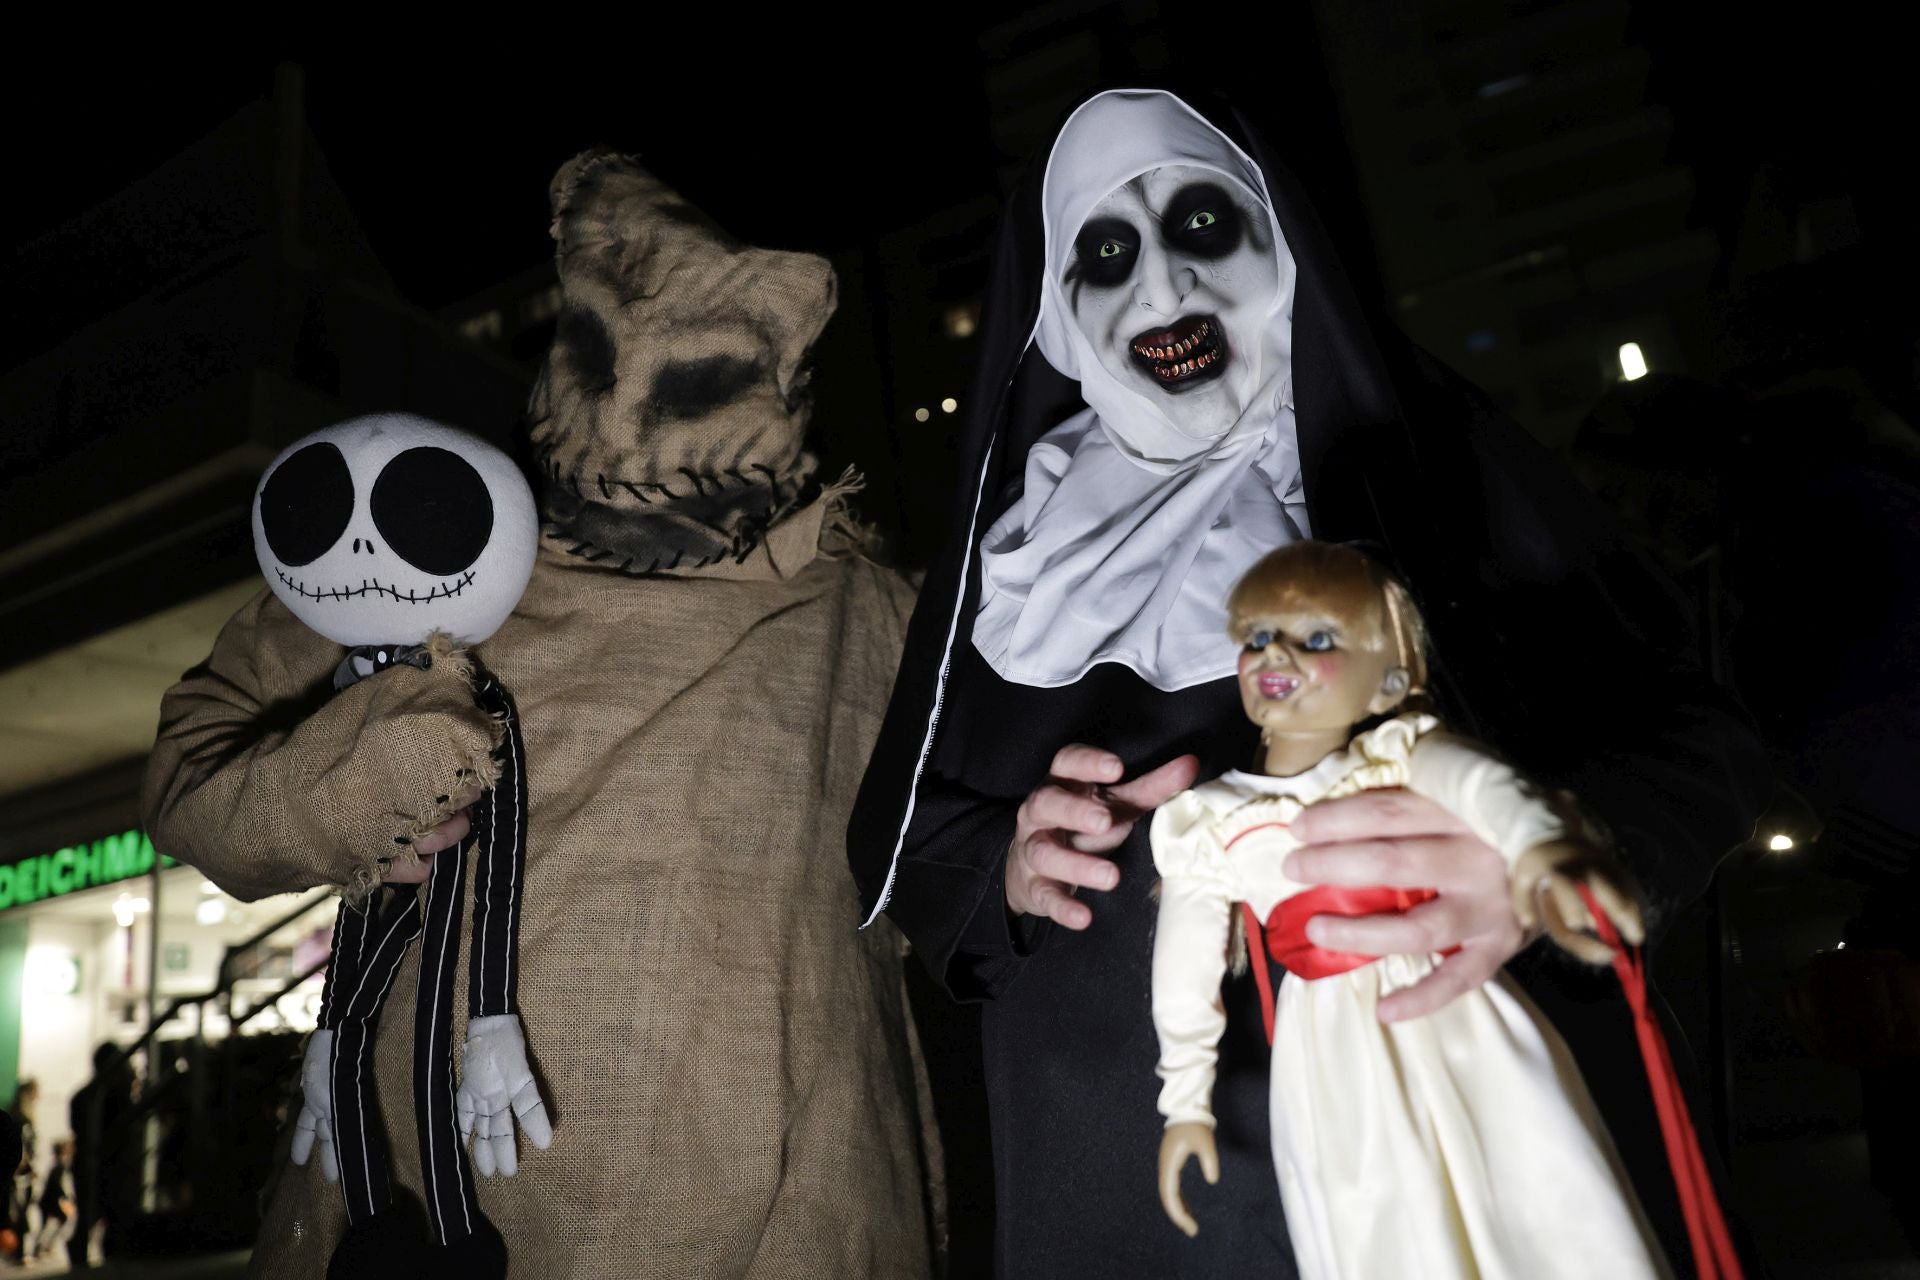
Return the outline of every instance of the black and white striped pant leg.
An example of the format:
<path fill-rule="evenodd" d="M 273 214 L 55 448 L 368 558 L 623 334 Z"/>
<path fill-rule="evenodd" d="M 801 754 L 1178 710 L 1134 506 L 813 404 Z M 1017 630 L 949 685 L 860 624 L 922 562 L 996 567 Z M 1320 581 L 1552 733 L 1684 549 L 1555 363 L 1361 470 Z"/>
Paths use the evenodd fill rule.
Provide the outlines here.
<path fill-rule="evenodd" d="M 414 1057 L 416 1120 L 429 1219 L 441 1244 L 449 1244 L 471 1235 L 481 1217 L 457 1126 L 453 1072 L 453 989 L 458 967 L 458 951 L 467 851 L 465 842 L 435 855 L 428 889 L 416 1010 Z"/>
<path fill-rule="evenodd" d="M 411 941 L 420 934 L 422 919 L 417 893 L 411 886 L 384 890 L 385 908 L 376 914 L 374 901 L 361 911 L 342 905 L 329 983 L 333 990 L 326 1006 L 335 1030 L 330 1075 L 335 1148 L 340 1168 L 340 1185 L 351 1224 L 361 1223 L 386 1207 L 392 1199 L 388 1148 L 374 1109 L 373 1045 L 380 1010 Z"/>
<path fill-rule="evenodd" d="M 488 676 L 476 692 L 476 702 L 503 725 L 503 741 L 493 754 L 500 767 L 495 785 L 484 794 L 473 808 L 474 909 L 469 978 L 469 1013 L 472 1018 L 517 1013 L 518 927 L 525 872 L 526 838 L 526 765 L 524 741 L 514 701 L 497 679 Z"/>

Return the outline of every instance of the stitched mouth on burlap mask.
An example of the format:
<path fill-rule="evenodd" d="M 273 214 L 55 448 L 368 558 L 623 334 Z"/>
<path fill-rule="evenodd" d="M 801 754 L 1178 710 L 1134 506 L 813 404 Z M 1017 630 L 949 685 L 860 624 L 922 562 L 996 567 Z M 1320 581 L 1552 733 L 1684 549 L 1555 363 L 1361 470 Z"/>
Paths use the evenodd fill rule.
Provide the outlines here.
<path fill-rule="evenodd" d="M 641 574 L 700 568 L 728 559 L 743 560 L 759 542 L 768 527 L 795 506 L 801 486 L 778 483 L 769 469 L 757 468 L 766 475 L 756 481 L 737 471 L 721 479 L 685 471 L 686 483 L 678 491 L 666 485 L 643 485 L 608 481 L 606 500 L 597 499 L 592 488 L 585 491 L 554 475 L 544 505 L 552 526 L 548 535 L 565 545 L 570 555 L 626 573 Z"/>

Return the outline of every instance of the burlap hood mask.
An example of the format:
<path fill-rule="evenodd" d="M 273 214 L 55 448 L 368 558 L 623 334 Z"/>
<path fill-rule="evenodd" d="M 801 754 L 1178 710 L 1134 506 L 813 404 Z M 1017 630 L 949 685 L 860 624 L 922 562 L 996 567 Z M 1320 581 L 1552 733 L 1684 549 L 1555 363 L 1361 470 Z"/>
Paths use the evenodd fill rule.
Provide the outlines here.
<path fill-rule="evenodd" d="M 633 574 L 693 569 L 747 558 L 768 528 L 809 497 L 816 459 L 802 447 L 810 410 L 808 355 L 836 303 L 831 265 L 817 256 L 743 246 L 627 156 L 587 151 L 560 168 L 550 188 L 563 305 L 554 342 L 530 404 L 530 437 L 547 483 L 542 512 L 576 554 Z"/>

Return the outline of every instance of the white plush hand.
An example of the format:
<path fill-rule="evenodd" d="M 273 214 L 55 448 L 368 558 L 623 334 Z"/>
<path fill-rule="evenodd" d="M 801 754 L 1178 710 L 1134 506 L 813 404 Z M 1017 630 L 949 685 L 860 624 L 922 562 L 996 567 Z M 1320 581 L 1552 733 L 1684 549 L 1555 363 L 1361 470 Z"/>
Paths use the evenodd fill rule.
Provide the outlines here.
<path fill-rule="evenodd" d="M 337 1182 L 339 1177 L 337 1158 L 333 1142 L 330 1079 L 333 1033 L 332 1029 L 319 1029 L 312 1034 L 307 1045 L 301 1073 L 303 1100 L 297 1119 L 290 1157 L 295 1165 L 305 1166 L 317 1141 L 319 1149 L 321 1171 L 328 1182 Z"/>
<path fill-rule="evenodd" d="M 511 1176 L 517 1172 L 517 1153 L 514 1136 L 514 1117 L 535 1147 L 545 1150 L 552 1141 L 552 1128 L 527 1059 L 526 1046 L 518 1014 L 488 1016 L 470 1019 L 456 1106 L 462 1140 L 473 1137 L 472 1151 L 477 1171 L 483 1176 Z"/>

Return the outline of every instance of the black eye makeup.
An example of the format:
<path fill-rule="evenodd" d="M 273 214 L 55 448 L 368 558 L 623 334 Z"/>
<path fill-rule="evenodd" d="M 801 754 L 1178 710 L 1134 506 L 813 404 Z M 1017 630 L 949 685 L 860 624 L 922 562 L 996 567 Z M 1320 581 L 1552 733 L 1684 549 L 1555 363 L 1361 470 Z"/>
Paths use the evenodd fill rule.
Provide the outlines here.
<path fill-rule="evenodd" d="M 1245 232 L 1245 216 L 1223 187 L 1213 183 L 1194 183 L 1180 189 L 1169 203 L 1162 217 L 1161 233 L 1171 248 L 1204 258 L 1223 258 L 1239 247 Z"/>
<path fill-rule="evenodd" d="M 1079 282 L 1101 287 L 1111 287 L 1125 282 L 1132 273 L 1139 243 L 1139 232 L 1126 222 L 1116 218 L 1096 218 L 1087 222 L 1076 237 L 1074 254 L 1065 276 L 1067 282 Z"/>

